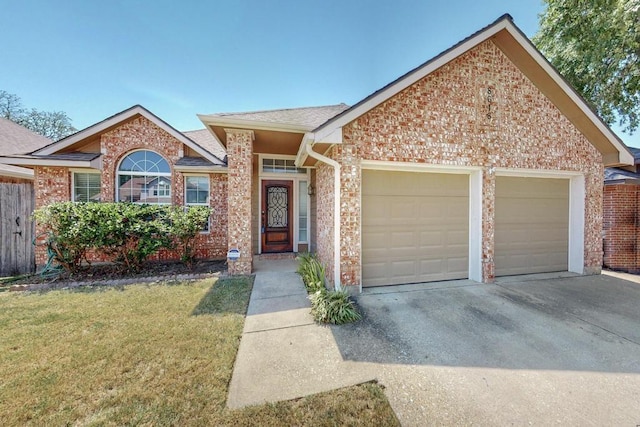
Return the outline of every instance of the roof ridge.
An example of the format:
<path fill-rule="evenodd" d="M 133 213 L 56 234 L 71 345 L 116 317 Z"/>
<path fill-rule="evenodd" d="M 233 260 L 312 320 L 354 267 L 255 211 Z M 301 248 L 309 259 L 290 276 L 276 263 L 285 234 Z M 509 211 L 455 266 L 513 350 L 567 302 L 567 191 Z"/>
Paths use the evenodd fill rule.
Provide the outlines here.
<path fill-rule="evenodd" d="M 217 113 L 205 114 L 211 116 L 223 116 L 244 114 L 254 114 L 275 112 L 288 111 L 296 111 L 310 109 L 318 109 L 332 107 L 341 107 L 343 106 L 348 107 L 348 105 L 343 102 L 342 103 L 317 106 L 297 107 L 282 108 L 270 109 L 247 111 L 225 112 Z"/>

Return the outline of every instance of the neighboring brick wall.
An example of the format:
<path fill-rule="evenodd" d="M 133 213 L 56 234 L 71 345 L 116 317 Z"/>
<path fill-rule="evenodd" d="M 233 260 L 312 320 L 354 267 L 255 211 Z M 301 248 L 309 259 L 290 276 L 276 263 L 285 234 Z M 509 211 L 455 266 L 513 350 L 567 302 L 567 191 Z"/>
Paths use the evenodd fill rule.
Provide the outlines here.
<path fill-rule="evenodd" d="M 252 170 L 252 158 L 253 132 L 245 130 L 226 129 L 227 137 L 228 167 L 228 184 L 229 188 L 228 195 L 228 249 L 236 248 L 240 250 L 241 255 L 239 260 L 229 263 L 228 269 L 230 274 L 251 274 L 253 254 L 252 247 Z"/>
<path fill-rule="evenodd" d="M 603 265 L 608 268 L 640 274 L 640 184 L 620 183 L 618 184 L 608 184 L 604 186 L 603 203 L 604 207 L 603 222 L 603 238 L 604 258 Z"/>
<path fill-rule="evenodd" d="M 343 213 L 341 235 L 342 255 L 341 276 L 347 286 L 360 284 L 361 255 L 359 229 L 361 159 L 464 166 L 481 166 L 483 174 L 483 241 L 482 250 L 483 280 L 490 283 L 494 277 L 494 220 L 495 178 L 493 171 L 495 167 L 577 171 L 585 174 L 585 273 L 599 273 L 602 263 L 601 231 L 602 227 L 602 189 L 603 169 L 601 155 L 571 123 L 517 68 L 491 41 L 486 41 L 342 128 L 343 144 L 332 149 L 330 156 L 345 165 L 342 175 L 341 209 Z M 321 172 L 322 166 L 318 171 L 318 188 L 328 188 L 332 175 Z M 318 203 L 318 227 L 324 226 L 323 217 L 327 215 L 329 204 Z M 318 253 L 324 258 L 326 252 L 319 237 Z M 492 90 L 491 101 L 487 95 L 488 87 Z M 331 199 L 330 193 L 318 197 Z"/>
<path fill-rule="evenodd" d="M 101 135 L 100 142 L 103 169 L 101 175 L 101 200 L 105 202 L 115 201 L 115 188 L 116 170 L 122 158 L 134 150 L 141 149 L 152 150 L 163 156 L 169 163 L 172 169 L 172 204 L 184 205 L 184 175 L 174 170 L 173 165 L 180 157 L 184 149 L 183 144 L 171 135 L 144 117 L 138 117 L 119 126 Z M 198 234 L 195 245 L 196 257 L 204 259 L 220 259 L 226 257 L 227 247 L 227 174 L 210 174 L 210 206 L 213 210 L 209 233 Z M 36 208 L 54 202 L 71 200 L 71 172 L 66 168 L 54 168 L 36 167 Z M 173 251 L 163 250 L 149 259 L 154 260 L 178 260 L 180 255 Z M 36 264 L 43 265 L 46 261 L 46 251 L 41 245 L 36 251 Z M 93 262 L 109 260 L 92 253 L 89 258 Z M 41 231 L 36 228 L 37 234 Z"/>

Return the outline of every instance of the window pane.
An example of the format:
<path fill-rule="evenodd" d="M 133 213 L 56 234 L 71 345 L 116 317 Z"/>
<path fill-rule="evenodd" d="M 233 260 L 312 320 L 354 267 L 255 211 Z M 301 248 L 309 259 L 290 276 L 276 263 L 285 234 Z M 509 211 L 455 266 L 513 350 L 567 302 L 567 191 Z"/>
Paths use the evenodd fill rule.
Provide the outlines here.
<path fill-rule="evenodd" d="M 101 182 L 101 175 L 98 173 L 74 173 L 73 179 L 74 185 L 73 193 L 74 195 L 74 201 L 79 202 L 98 201 L 100 200 Z"/>
<path fill-rule="evenodd" d="M 209 178 L 205 176 L 187 176 L 185 181 L 186 183 L 186 204 L 203 204 L 208 205 L 209 201 Z"/>
<path fill-rule="evenodd" d="M 298 220 L 299 228 L 299 233 L 298 240 L 301 242 L 308 242 L 307 228 L 308 206 L 307 181 L 299 181 L 298 196 L 299 204 L 298 208 L 299 216 Z"/>

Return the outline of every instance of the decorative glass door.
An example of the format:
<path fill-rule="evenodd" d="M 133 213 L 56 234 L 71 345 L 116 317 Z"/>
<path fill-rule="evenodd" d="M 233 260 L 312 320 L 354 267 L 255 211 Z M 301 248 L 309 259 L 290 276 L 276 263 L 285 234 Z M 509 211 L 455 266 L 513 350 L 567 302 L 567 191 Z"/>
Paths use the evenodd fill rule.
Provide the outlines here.
<path fill-rule="evenodd" d="M 262 198 L 261 225 L 262 253 L 277 252 L 291 252 L 293 249 L 293 223 L 292 218 L 293 202 L 293 181 L 266 180 L 262 182 Z"/>

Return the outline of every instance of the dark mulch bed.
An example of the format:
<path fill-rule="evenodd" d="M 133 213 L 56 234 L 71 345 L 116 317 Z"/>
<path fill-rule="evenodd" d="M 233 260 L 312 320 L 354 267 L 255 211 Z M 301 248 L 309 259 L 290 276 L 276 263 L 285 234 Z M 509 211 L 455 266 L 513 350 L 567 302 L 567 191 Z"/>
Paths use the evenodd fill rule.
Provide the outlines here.
<path fill-rule="evenodd" d="M 34 284 L 54 284 L 58 287 L 68 283 L 86 282 L 90 283 L 95 282 L 115 281 L 123 279 L 129 279 L 153 277 L 164 277 L 171 278 L 180 275 L 222 274 L 227 270 L 226 260 L 201 260 L 189 267 L 180 262 L 162 261 L 147 262 L 140 271 L 133 273 L 124 273 L 118 269 L 118 266 L 111 264 L 94 264 L 84 267 L 82 271 L 72 275 L 63 272 L 56 276 L 43 277 L 39 274 L 26 275 L 9 278 L 0 279 L 0 288 L 17 285 Z"/>

